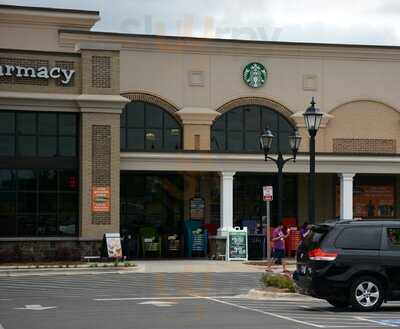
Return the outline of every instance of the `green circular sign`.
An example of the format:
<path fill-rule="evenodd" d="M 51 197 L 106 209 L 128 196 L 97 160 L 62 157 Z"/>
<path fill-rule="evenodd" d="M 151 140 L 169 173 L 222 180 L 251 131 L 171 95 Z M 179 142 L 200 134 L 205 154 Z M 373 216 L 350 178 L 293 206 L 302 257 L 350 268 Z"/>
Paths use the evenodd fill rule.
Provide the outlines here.
<path fill-rule="evenodd" d="M 243 79 L 247 85 L 253 88 L 258 88 L 262 86 L 265 82 L 267 78 L 267 72 L 265 68 L 262 64 L 255 62 L 253 62 L 246 65 L 243 71 Z"/>

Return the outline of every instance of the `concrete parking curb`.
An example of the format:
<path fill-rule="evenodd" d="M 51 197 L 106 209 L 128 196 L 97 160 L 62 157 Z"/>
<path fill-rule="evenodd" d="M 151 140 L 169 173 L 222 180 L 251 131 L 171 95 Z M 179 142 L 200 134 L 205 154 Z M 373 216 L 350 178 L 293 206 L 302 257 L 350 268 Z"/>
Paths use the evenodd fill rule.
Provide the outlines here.
<path fill-rule="evenodd" d="M 46 268 L 24 269 L 0 269 L 0 277 L 5 277 L 28 276 L 39 276 L 62 275 L 71 275 L 94 274 L 123 274 L 134 273 L 139 272 L 143 270 L 141 266 L 137 266 L 133 267 L 97 267 L 75 268 Z"/>

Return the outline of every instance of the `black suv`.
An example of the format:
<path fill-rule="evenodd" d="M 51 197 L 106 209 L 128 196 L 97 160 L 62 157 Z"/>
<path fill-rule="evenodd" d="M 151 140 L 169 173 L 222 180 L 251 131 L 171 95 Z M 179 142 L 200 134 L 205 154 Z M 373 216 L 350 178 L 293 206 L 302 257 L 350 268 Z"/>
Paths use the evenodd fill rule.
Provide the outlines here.
<path fill-rule="evenodd" d="M 297 268 L 293 275 L 295 281 L 301 293 L 326 300 L 335 307 L 346 307 L 351 305 L 353 309 L 368 311 L 378 309 L 382 303 L 391 300 L 400 300 L 400 221 L 374 220 L 349 220 L 345 221 L 329 222 L 313 226 L 308 234 L 297 250 Z"/>

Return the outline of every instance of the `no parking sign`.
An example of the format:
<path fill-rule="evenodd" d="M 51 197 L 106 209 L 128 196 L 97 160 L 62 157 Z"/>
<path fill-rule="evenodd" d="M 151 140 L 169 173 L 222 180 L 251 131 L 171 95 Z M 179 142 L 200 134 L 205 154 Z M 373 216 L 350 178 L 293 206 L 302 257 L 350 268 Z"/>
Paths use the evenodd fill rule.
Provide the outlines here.
<path fill-rule="evenodd" d="M 263 186 L 263 200 L 266 202 L 271 202 L 273 199 L 273 187 L 271 186 Z"/>

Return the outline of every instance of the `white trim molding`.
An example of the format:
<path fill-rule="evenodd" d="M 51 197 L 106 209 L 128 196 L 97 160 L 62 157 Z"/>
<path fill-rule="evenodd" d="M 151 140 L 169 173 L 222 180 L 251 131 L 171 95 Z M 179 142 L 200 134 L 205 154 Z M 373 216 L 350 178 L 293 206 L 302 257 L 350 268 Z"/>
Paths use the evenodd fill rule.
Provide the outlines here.
<path fill-rule="evenodd" d="M 219 172 L 223 171 L 230 172 L 265 172 L 276 173 L 276 166 L 270 161 L 264 162 L 264 154 L 232 154 L 189 152 L 176 153 L 138 152 L 121 152 L 121 170 L 130 171 L 141 171 L 145 170 L 154 171 L 206 171 Z M 365 173 L 388 174 L 400 174 L 400 156 L 367 156 L 345 155 L 316 155 L 316 173 L 337 173 L 350 172 Z M 289 162 L 285 167 L 285 172 L 290 173 L 308 173 L 309 169 L 309 159 L 308 155 L 298 155 L 296 162 Z"/>

